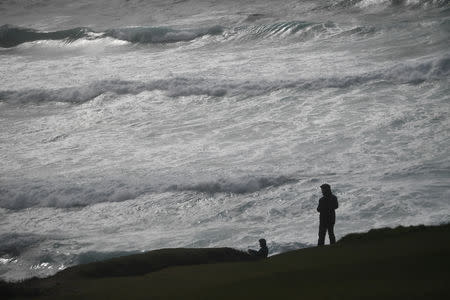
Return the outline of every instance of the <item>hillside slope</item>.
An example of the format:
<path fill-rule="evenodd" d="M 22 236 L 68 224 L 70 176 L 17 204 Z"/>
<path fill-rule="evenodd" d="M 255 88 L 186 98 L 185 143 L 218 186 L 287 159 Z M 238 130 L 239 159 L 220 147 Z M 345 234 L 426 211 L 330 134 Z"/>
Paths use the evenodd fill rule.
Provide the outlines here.
<path fill-rule="evenodd" d="M 444 299 L 450 297 L 450 224 L 439 226 L 420 226 L 373 230 L 364 234 L 354 234 L 344 237 L 336 245 L 302 249 L 270 257 L 266 260 L 252 261 L 244 254 L 229 248 L 205 249 L 165 249 L 70 268 L 47 279 L 32 279 L 19 284 L 3 284 L 2 293 L 23 298 L 27 295 L 40 299 Z"/>

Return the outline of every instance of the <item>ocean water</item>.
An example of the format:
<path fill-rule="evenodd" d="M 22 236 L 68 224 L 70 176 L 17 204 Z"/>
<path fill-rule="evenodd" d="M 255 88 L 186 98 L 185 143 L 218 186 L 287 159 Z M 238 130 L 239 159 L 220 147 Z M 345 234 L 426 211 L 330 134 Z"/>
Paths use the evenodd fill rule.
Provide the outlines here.
<path fill-rule="evenodd" d="M 272 254 L 313 245 L 317 242 L 319 185 L 328 181 L 340 202 L 335 230 L 338 237 L 376 227 L 419 224 L 437 224 L 450 221 L 449 109 L 450 105 L 450 5 L 448 0 L 368 0 L 238 1 L 234 0 L 128 1 L 11 0 L 0 3 L 0 278 L 10 280 L 50 275 L 71 265 L 155 249 L 171 247 L 215 247 L 256 248 L 258 238 L 265 237 Z"/>

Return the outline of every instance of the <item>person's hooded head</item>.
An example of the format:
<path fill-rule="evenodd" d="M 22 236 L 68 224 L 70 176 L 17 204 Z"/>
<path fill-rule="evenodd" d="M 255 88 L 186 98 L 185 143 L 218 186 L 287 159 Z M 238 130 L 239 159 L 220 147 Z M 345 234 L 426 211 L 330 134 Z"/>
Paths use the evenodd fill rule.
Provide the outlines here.
<path fill-rule="evenodd" d="M 259 243 L 261 248 L 267 247 L 266 242 L 266 240 L 264 239 L 259 239 Z"/>
<path fill-rule="evenodd" d="M 320 186 L 320 187 L 322 191 L 322 193 L 324 196 L 328 196 L 332 195 L 331 188 L 329 184 L 325 183 Z"/>

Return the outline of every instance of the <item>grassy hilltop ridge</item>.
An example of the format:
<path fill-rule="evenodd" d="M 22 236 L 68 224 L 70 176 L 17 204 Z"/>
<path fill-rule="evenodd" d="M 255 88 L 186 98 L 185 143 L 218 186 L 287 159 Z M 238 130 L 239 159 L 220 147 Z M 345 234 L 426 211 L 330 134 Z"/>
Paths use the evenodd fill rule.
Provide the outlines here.
<path fill-rule="evenodd" d="M 438 226 L 419 226 L 377 229 L 361 234 L 351 234 L 341 239 L 335 246 L 307 248 L 276 255 L 264 260 L 250 260 L 246 254 L 229 248 L 191 249 L 163 249 L 69 268 L 49 278 L 28 280 L 21 283 L 0 283 L 0 294 L 19 299 L 27 299 L 31 297 L 39 299 L 308 299 L 445 299 L 450 297 L 450 224 Z"/>

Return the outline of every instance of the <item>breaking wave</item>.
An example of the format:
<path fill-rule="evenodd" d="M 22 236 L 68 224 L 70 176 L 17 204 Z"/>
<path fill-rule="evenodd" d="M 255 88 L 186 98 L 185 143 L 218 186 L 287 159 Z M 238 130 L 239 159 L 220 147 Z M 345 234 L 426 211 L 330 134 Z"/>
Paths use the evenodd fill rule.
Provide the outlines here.
<path fill-rule="evenodd" d="M 41 40 L 61 40 L 69 43 L 82 38 L 95 38 L 92 31 L 90 29 L 82 27 L 59 31 L 51 32 L 47 32 L 39 31 L 32 29 L 13 26 L 8 24 L 0 27 L 0 47 L 6 48 L 13 47 L 23 43 L 36 41 Z"/>
<path fill-rule="evenodd" d="M 270 40 L 276 38 L 293 38 L 297 41 L 305 41 L 319 37 L 325 37 L 337 34 L 349 34 L 347 35 L 359 34 L 363 36 L 369 33 L 373 33 L 377 30 L 372 27 L 359 27 L 346 29 L 342 29 L 336 26 L 333 22 L 317 23 L 311 23 L 299 21 L 291 21 L 289 22 L 281 22 L 273 24 L 267 24 L 251 26 L 244 26 L 228 29 L 218 26 L 193 30 L 177 30 L 164 27 L 135 27 L 116 29 L 110 29 L 104 32 L 96 32 L 88 28 L 82 27 L 60 31 L 50 32 L 43 32 L 27 28 L 22 28 L 9 25 L 4 25 L 0 27 L 0 47 L 9 48 L 17 46 L 23 43 L 38 41 L 59 41 L 66 44 L 70 44 L 82 39 L 91 41 L 105 38 L 137 44 L 158 44 L 182 42 L 188 42 L 204 36 L 222 35 L 224 40 L 241 42 L 245 41 L 266 40 Z"/>
<path fill-rule="evenodd" d="M 414 9 L 422 8 L 437 7 L 444 7 L 449 4 L 449 0 L 336 0 L 325 6 L 320 8 L 334 9 L 345 8 L 343 9 L 353 8 L 357 8 L 361 9 L 373 7 L 389 8 L 390 7 L 398 7 Z"/>
<path fill-rule="evenodd" d="M 108 202 L 119 202 L 133 199 L 140 195 L 150 191 L 145 188 L 140 188 L 127 187 L 114 181 L 93 187 L 86 185 L 81 185 L 77 186 L 66 183 L 55 185 L 47 182 L 31 183 L 25 188 L 18 186 L 3 187 L 0 191 L 0 207 L 8 209 L 24 209 L 30 207 L 56 207 L 60 208 L 69 207 L 82 207 L 97 203 Z"/>
<path fill-rule="evenodd" d="M 47 182 L 28 184 L 26 188 L 16 186 L 0 189 L 0 207 L 3 208 L 17 210 L 32 207 L 55 207 L 59 208 L 76 207 L 82 207 L 98 203 L 107 202 L 120 202 L 133 199 L 146 194 L 153 193 L 176 192 L 193 192 L 214 194 L 217 193 L 227 193 L 238 194 L 253 193 L 267 188 L 279 186 L 296 182 L 295 178 L 284 176 L 277 176 L 273 177 L 265 176 L 248 176 L 231 179 L 219 179 L 215 181 L 207 182 L 193 183 L 173 184 L 168 186 L 160 185 L 152 186 L 152 183 L 135 185 L 131 184 L 128 185 L 120 182 L 114 181 L 92 185 L 84 185 L 74 186 L 69 183 L 55 185 Z"/>
<path fill-rule="evenodd" d="M 215 26 L 208 28 L 204 28 L 193 30 L 178 30 L 162 27 L 139 27 L 107 30 L 104 34 L 106 36 L 134 43 L 140 43 L 144 44 L 149 43 L 170 43 L 188 41 L 207 35 L 219 35 L 223 33 L 223 28 L 220 26 Z"/>
<path fill-rule="evenodd" d="M 282 89 L 308 89 L 313 90 L 325 88 L 343 88 L 376 82 L 387 82 L 397 84 L 417 84 L 429 80 L 437 80 L 445 78 L 450 74 L 450 56 L 446 56 L 436 59 L 429 59 L 421 62 L 401 63 L 384 70 L 376 70 L 362 74 L 324 77 L 320 78 L 254 82 L 246 81 L 242 82 L 230 81 L 226 82 L 200 78 L 182 78 L 162 79 L 146 82 L 115 80 L 98 81 L 85 86 L 54 89 L 0 90 L 0 101 L 12 104 L 37 104 L 45 102 L 53 102 L 82 103 L 89 101 L 107 92 L 119 95 L 128 94 L 136 95 L 145 91 L 152 91 L 156 90 L 165 91 L 168 96 L 173 97 L 203 95 L 214 97 L 229 96 L 255 96 Z"/>
<path fill-rule="evenodd" d="M 298 180 L 284 176 L 278 177 L 258 177 L 240 178 L 239 180 L 233 181 L 228 180 L 224 179 L 219 179 L 218 181 L 204 182 L 196 184 L 190 185 L 173 185 L 168 188 L 169 191 L 191 191 L 207 193 L 231 193 L 238 194 L 251 193 L 270 187 L 275 187 L 295 182 Z"/>
<path fill-rule="evenodd" d="M 80 39 L 86 39 L 91 40 L 104 38 L 108 37 L 133 43 L 149 44 L 156 43 L 170 43 L 190 41 L 206 35 L 217 35 L 222 34 L 223 30 L 222 26 L 215 26 L 208 28 L 181 30 L 173 29 L 165 27 L 136 27 L 113 29 L 106 30 L 105 32 L 98 32 L 86 27 L 81 27 L 65 30 L 49 32 L 39 31 L 34 29 L 18 27 L 6 24 L 0 27 L 0 47 L 7 48 L 14 47 L 23 43 L 44 40 L 59 40 L 66 43 L 70 43 Z"/>
<path fill-rule="evenodd" d="M 23 43 L 48 40 L 59 41 L 69 44 L 81 39 L 88 40 L 97 40 L 105 38 L 110 38 L 135 44 L 158 44 L 182 42 L 188 42 L 204 36 L 212 36 L 221 35 L 227 40 L 236 40 L 240 41 L 253 40 L 267 40 L 267 39 L 292 37 L 298 40 L 308 40 L 319 36 L 345 32 L 352 34 L 364 33 L 368 31 L 375 32 L 374 28 L 365 29 L 361 28 L 340 29 L 333 22 L 317 23 L 298 21 L 288 21 L 269 24 L 242 26 L 227 29 L 218 25 L 206 28 L 192 29 L 174 29 L 167 27 L 133 27 L 113 29 L 109 29 L 103 32 L 98 32 L 86 27 L 80 27 L 58 31 L 48 32 L 27 28 L 18 27 L 11 25 L 4 25 L 0 27 L 0 47 L 9 48 L 17 46 Z"/>

